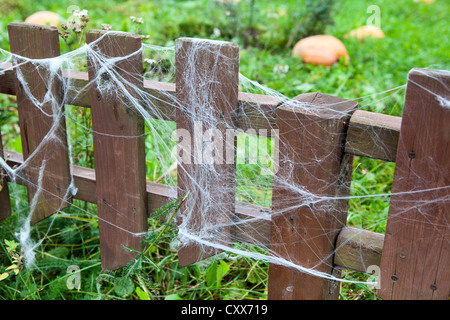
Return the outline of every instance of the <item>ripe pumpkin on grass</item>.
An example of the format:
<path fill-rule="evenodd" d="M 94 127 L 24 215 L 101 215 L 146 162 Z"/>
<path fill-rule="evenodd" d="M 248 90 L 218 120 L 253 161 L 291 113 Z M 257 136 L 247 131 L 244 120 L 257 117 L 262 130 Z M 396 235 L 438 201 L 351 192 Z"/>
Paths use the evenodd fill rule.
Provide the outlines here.
<path fill-rule="evenodd" d="M 293 55 L 302 58 L 304 63 L 308 63 L 316 65 L 323 65 L 330 66 L 339 61 L 343 56 L 348 63 L 349 59 L 349 56 L 343 43 L 338 39 L 330 35 L 315 35 L 304 38 L 297 42 L 293 49 Z"/>
<path fill-rule="evenodd" d="M 380 38 L 384 38 L 385 35 L 381 29 L 375 26 L 364 26 L 359 28 L 358 28 L 349 32 L 345 37 L 355 37 L 359 39 L 360 40 L 367 37 Z"/>
<path fill-rule="evenodd" d="M 58 26 L 60 21 L 59 22 L 59 17 L 56 13 L 49 11 L 39 11 L 34 13 L 25 19 L 25 23 L 35 24 L 40 25 L 45 25 Z"/>

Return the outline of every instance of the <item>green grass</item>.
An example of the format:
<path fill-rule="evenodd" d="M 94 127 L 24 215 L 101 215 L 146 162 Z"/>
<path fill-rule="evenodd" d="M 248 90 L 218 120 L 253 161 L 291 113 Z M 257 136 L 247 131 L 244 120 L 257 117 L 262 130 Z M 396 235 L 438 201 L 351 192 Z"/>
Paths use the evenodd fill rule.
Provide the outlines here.
<path fill-rule="evenodd" d="M 448 19 L 450 6 L 446 1 L 437 1 L 431 5 L 409 1 L 339 1 L 332 13 L 333 24 L 327 26 L 325 33 L 334 35 L 343 41 L 350 55 L 350 62 L 346 65 L 341 63 L 328 67 L 306 65 L 291 55 L 291 48 L 286 46 L 298 21 L 304 17 L 304 1 L 255 1 L 255 7 L 251 11 L 251 0 L 243 0 L 238 5 L 220 4 L 214 1 L 97 1 L 77 1 L 79 8 L 89 10 L 89 29 L 100 28 L 103 23 L 110 24 L 114 30 L 138 32 L 149 36 L 145 43 L 172 47 L 175 39 L 182 36 L 219 39 L 237 42 L 240 47 L 240 73 L 291 98 L 301 93 L 317 91 L 359 101 L 360 109 L 401 116 L 408 71 L 415 68 L 449 69 Z M 45 239 L 36 251 L 37 265 L 32 269 L 24 269 L 0 282 L 0 299 L 239 299 L 267 299 L 268 263 L 224 253 L 218 259 L 210 259 L 188 267 L 178 267 L 177 252 L 172 245 L 177 231 L 156 220 L 149 220 L 149 229 L 162 232 L 157 242 L 139 263 L 113 272 L 102 271 L 100 264 L 98 224 L 95 205 L 74 201 L 74 208 L 69 208 L 57 216 L 48 234 L 50 219 L 37 224 L 33 234 L 34 239 Z M 348 225 L 377 232 L 384 233 L 390 197 L 360 198 L 356 196 L 372 194 L 385 194 L 390 192 L 395 164 L 355 156 L 352 189 L 348 219 Z M 22 21 L 33 12 L 40 10 L 55 11 L 67 19 L 71 14 L 66 12 L 73 1 L 12 1 L 0 0 L 2 18 L 0 25 L 0 47 L 9 50 L 7 24 L 13 21 Z M 94 168 L 92 156 L 91 127 L 89 111 L 74 107 L 67 107 L 73 122 L 83 126 L 69 126 L 74 163 Z M 238 169 L 238 192 L 240 199 L 270 206 L 270 179 L 252 181 L 258 167 L 242 165 Z M 22 199 L 15 206 L 15 214 L 0 224 L 0 274 L 12 263 L 3 240 L 14 240 L 17 225 L 26 212 L 26 191 L 23 187 L 10 185 L 15 199 Z M 17 111 L 14 97 L 0 96 L 0 114 L 2 137 L 5 148 L 21 152 Z M 368 39 L 361 41 L 344 37 L 349 31 L 366 23 L 368 5 L 379 5 L 381 12 L 381 26 L 387 37 L 380 40 Z M 147 132 L 147 179 L 156 180 L 171 163 L 161 164 L 151 138 L 151 132 Z M 377 299 L 375 290 L 359 284 L 342 284 L 341 299 Z M 70 265 L 77 265 L 81 270 L 81 289 L 69 289 L 67 283 L 71 275 L 65 272 Z M 347 279 L 364 281 L 369 275 L 348 271 L 343 273 Z M 138 31 L 128 16 L 144 17 L 144 23 Z M 249 245 L 246 250 L 263 250 Z M 62 50 L 66 52 L 70 49 L 62 42 Z M 168 135 L 166 140 L 158 143 L 172 143 Z M 254 39 L 248 32 L 254 28 Z M 164 183 L 174 183 L 173 178 Z"/>

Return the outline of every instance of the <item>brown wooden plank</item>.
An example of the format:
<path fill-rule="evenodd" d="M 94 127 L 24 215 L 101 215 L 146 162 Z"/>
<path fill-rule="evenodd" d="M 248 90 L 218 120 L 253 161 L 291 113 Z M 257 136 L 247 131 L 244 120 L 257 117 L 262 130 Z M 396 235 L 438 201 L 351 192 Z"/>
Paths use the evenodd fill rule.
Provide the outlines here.
<path fill-rule="evenodd" d="M 33 208 L 31 223 L 35 223 L 70 205 L 71 201 L 69 188 L 71 181 L 64 112 L 64 102 L 62 92 L 62 84 L 56 76 L 50 87 L 48 87 L 51 74 L 47 64 L 34 65 L 29 63 L 19 66 L 16 70 L 21 72 L 25 83 L 15 80 L 15 92 L 16 92 L 23 151 L 24 157 L 29 160 L 24 172 L 29 183 L 27 186 L 29 203 L 37 203 Z M 56 57 L 60 55 L 59 38 L 57 27 L 34 25 L 22 23 L 9 23 L 8 28 L 11 52 L 26 58 L 41 59 Z M 52 99 L 40 105 L 35 105 L 25 92 L 27 88 L 37 101 L 44 101 L 46 94 L 50 92 Z M 24 61 L 15 56 L 13 60 L 13 65 Z M 52 139 L 45 139 L 50 135 Z M 39 181 L 39 176 L 43 177 Z"/>
<path fill-rule="evenodd" d="M 381 258 L 384 239 L 384 235 L 382 234 L 347 226 L 342 229 L 337 239 L 336 244 L 334 260 L 335 266 L 344 269 L 354 270 L 367 273 L 372 273 L 367 270 L 372 266 L 379 266 Z"/>
<path fill-rule="evenodd" d="M 97 200 L 100 232 L 100 245 L 102 268 L 110 270 L 125 266 L 137 254 L 129 251 L 123 247 L 139 250 L 142 237 L 135 234 L 147 231 L 146 212 L 146 192 L 145 187 L 146 179 L 144 133 L 144 119 L 131 107 L 124 100 L 124 92 L 119 85 L 115 84 L 112 77 L 104 70 L 92 54 L 88 54 L 88 64 L 89 80 L 94 81 L 90 89 L 90 99 L 92 107 L 92 120 Z M 127 93 L 133 95 L 137 94 L 133 86 L 142 87 L 142 74 L 143 70 L 141 53 L 137 52 L 141 47 L 141 37 L 135 34 L 109 33 L 105 35 L 103 31 L 97 30 L 92 30 L 87 33 L 87 43 L 92 45 L 94 50 L 106 57 L 119 57 L 130 56 L 117 62 L 109 71 L 113 69 L 119 75 Z M 111 90 L 98 90 L 99 86 L 111 86 Z M 93 45 L 92 42 L 99 39 L 103 34 L 104 36 Z"/>
<path fill-rule="evenodd" d="M 182 243 L 179 249 L 179 264 L 185 266 L 215 254 L 217 250 L 197 243 L 200 231 L 206 226 L 221 225 L 217 228 L 211 227 L 208 231 L 211 243 L 230 244 L 230 226 L 235 209 L 235 140 L 227 147 L 226 130 L 235 128 L 235 114 L 238 102 L 239 49 L 237 45 L 226 42 L 181 38 L 176 41 L 176 61 L 177 101 L 179 105 L 176 112 L 177 128 L 178 134 L 182 129 L 190 135 L 190 142 L 179 135 L 178 148 L 178 196 L 183 197 L 188 193 L 190 194 L 178 212 L 179 233 Z M 215 141 L 222 141 L 223 145 L 216 150 L 218 155 L 222 150 L 222 159 L 204 158 L 202 142 L 197 146 L 196 139 L 201 139 L 206 130 L 217 130 L 218 134 Z M 233 163 L 227 164 L 227 157 L 233 158 Z M 191 149 L 190 155 L 185 151 Z M 182 157 L 181 152 L 187 153 Z"/>
<path fill-rule="evenodd" d="M 450 290 L 450 227 L 449 223 L 450 217 L 450 115 L 449 100 L 450 75 L 448 71 L 436 71 L 421 69 L 414 69 L 409 73 L 397 157 L 381 265 L 381 287 L 379 291 L 380 296 L 385 299 L 448 299 Z"/>
<path fill-rule="evenodd" d="M 16 90 L 15 86 L 16 78 L 14 70 L 12 68 L 12 63 L 2 63 L 4 64 L 0 64 L 0 93 L 11 95 L 16 95 Z"/>
<path fill-rule="evenodd" d="M 11 206 L 9 194 L 8 183 L 7 175 L 4 169 L 0 165 L 0 220 L 4 219 L 10 216 L 11 214 Z M 0 132 L 0 157 L 4 159 L 3 147 L 1 129 Z"/>
<path fill-rule="evenodd" d="M 277 111 L 277 128 L 279 132 L 279 168 L 273 182 L 271 239 L 270 248 L 275 257 L 280 257 L 303 268 L 312 269 L 329 275 L 336 273 L 332 266 L 336 240 L 340 230 L 345 226 L 348 207 L 348 201 L 344 198 L 349 195 L 352 166 L 352 156 L 345 154 L 343 149 L 348 122 L 358 103 L 318 93 L 299 95 L 292 102 L 282 105 Z M 269 299 L 297 300 L 310 299 L 336 299 L 339 295 L 338 283 L 279 264 L 271 263 L 269 269 Z M 342 199 L 333 199 L 333 197 L 345 197 Z"/>
<path fill-rule="evenodd" d="M 395 161 L 396 151 L 400 129 L 401 118 L 393 116 L 360 110 L 356 111 L 350 121 L 345 151 L 350 154 L 390 161 Z M 240 92 L 236 126 L 241 130 L 255 129 L 256 134 L 263 133 L 258 129 L 266 129 L 269 135 L 275 124 L 275 115 L 277 106 L 282 102 L 279 97 L 273 97 L 265 95 Z M 151 108 L 147 108 L 151 116 L 160 119 L 175 121 L 176 110 L 173 98 L 175 91 L 175 84 L 144 80 L 144 91 L 148 94 L 154 96 Z M 68 104 L 77 106 L 90 107 L 90 101 L 89 94 L 83 91 L 88 82 L 87 73 L 79 72 L 71 72 L 70 77 L 72 81 L 73 89 L 67 95 Z M 0 75 L 0 93 L 15 95 L 15 90 L 12 85 L 14 78 L 13 71 L 9 70 Z M 0 68 L 7 69 L 10 64 L 3 64 Z M 70 76 L 67 72 L 62 75 Z"/>
<path fill-rule="evenodd" d="M 401 123 L 401 118 L 387 115 L 370 112 L 362 110 L 357 110 L 350 119 L 345 148 L 345 152 L 355 155 L 395 162 L 395 159 Z"/>

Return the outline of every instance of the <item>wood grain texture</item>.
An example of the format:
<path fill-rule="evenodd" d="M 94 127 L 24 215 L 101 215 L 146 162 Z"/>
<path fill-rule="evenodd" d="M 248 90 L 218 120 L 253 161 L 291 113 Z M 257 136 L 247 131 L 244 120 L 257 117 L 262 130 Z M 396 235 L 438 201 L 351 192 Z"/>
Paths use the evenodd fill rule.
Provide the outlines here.
<path fill-rule="evenodd" d="M 8 181 L 6 173 L 2 168 L 0 165 L 0 220 L 7 218 L 11 215 L 11 206 L 9 194 Z M 1 129 L 0 132 L 0 157 L 4 159 L 4 154 L 3 149 L 2 138 Z"/>
<path fill-rule="evenodd" d="M 340 231 L 346 224 L 348 202 L 345 197 L 349 195 L 352 166 L 352 157 L 344 152 L 343 148 L 349 119 L 357 106 L 355 102 L 317 93 L 296 96 L 297 105 L 291 103 L 280 106 L 277 113 L 277 128 L 279 132 L 279 168 L 273 182 L 271 240 L 270 248 L 275 257 L 280 257 L 302 267 L 329 274 L 336 275 L 333 266 L 333 256 L 337 237 Z M 337 299 L 339 295 L 339 283 L 311 275 L 283 265 L 271 263 L 269 269 L 269 299 L 295 300 L 312 299 Z M 344 197 L 343 200 L 333 199 L 335 197 Z"/>
<path fill-rule="evenodd" d="M 110 33 L 106 34 L 99 30 L 92 30 L 87 33 L 87 43 L 91 45 L 93 50 L 107 57 L 124 57 L 130 55 L 125 59 L 121 59 L 108 69 L 103 69 L 93 55 L 88 54 L 88 66 L 89 78 L 93 83 L 90 88 L 90 99 L 92 107 L 92 119 L 97 203 L 99 220 L 101 260 L 103 269 L 113 270 L 125 266 L 136 254 L 123 247 L 141 250 L 142 237 L 137 234 L 147 231 L 146 210 L 146 191 L 145 187 L 146 179 L 144 133 L 144 120 L 132 107 L 127 105 L 127 94 L 136 95 L 134 87 L 142 87 L 142 55 L 139 51 L 141 47 L 141 37 L 134 34 Z M 113 69 L 123 81 L 125 88 L 123 91 L 114 81 L 109 73 Z"/>
<path fill-rule="evenodd" d="M 226 142 L 226 129 L 235 129 L 236 112 L 238 101 L 239 47 L 233 43 L 185 38 L 176 41 L 176 77 L 177 81 L 176 92 L 178 107 L 176 115 L 178 138 L 178 168 L 177 172 L 178 190 L 178 198 L 190 194 L 179 210 L 177 218 L 181 230 L 187 230 L 190 236 L 198 237 L 206 224 L 221 226 L 209 230 L 212 241 L 224 244 L 230 244 L 230 227 L 235 210 L 235 137 L 232 142 Z M 183 266 L 188 265 L 217 253 L 217 249 L 197 243 L 197 238 L 187 244 L 182 244 L 179 249 L 179 264 Z M 210 144 L 217 147 L 206 156 L 203 137 L 212 130 L 216 131 L 214 137 L 205 140 L 215 140 Z M 185 137 L 180 136 L 181 130 L 186 133 Z M 231 164 L 227 163 L 228 158 L 233 159 Z"/>
<path fill-rule="evenodd" d="M 401 124 L 401 118 L 387 115 L 370 112 L 362 110 L 357 110 L 351 117 L 346 139 L 345 152 L 354 155 L 395 162 L 398 141 Z"/>
<path fill-rule="evenodd" d="M 71 197 L 69 188 L 71 180 L 64 111 L 64 103 L 62 91 L 62 84 L 58 76 L 49 72 L 50 64 L 33 65 L 32 63 L 25 63 L 15 69 L 22 74 L 24 84 L 15 77 L 15 90 L 17 101 L 23 152 L 25 159 L 29 159 L 24 173 L 29 182 L 27 186 L 29 204 L 34 203 L 31 222 L 35 223 L 70 205 Z M 23 57 L 37 59 L 43 59 L 56 57 L 60 56 L 59 37 L 57 27 L 34 25 L 22 23 L 9 23 L 8 28 L 11 52 Z M 41 105 L 34 104 L 25 90 L 27 89 Z M 13 64 L 24 63 L 21 59 L 14 57 Z M 49 92 L 51 99 L 47 99 Z M 53 75 L 53 81 L 49 81 Z"/>
<path fill-rule="evenodd" d="M 449 223 L 450 217 L 450 115 L 449 100 L 450 75 L 448 71 L 435 71 L 423 69 L 413 69 L 409 74 L 407 85 L 394 178 L 381 265 L 381 287 L 379 291 L 380 296 L 385 299 L 448 299 L 450 290 L 450 227 Z"/>
<path fill-rule="evenodd" d="M 382 234 L 347 226 L 342 229 L 337 239 L 334 260 L 334 265 L 338 268 L 350 270 L 354 270 L 366 273 L 371 273 L 367 270 L 372 266 L 379 266 L 381 258 L 384 239 L 384 235 Z"/>

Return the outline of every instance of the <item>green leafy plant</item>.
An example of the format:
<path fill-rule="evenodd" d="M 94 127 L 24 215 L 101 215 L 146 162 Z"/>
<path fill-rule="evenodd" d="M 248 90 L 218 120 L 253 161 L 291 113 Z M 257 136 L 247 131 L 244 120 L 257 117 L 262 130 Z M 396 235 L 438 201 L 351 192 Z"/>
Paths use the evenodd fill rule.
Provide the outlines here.
<path fill-rule="evenodd" d="M 206 270 L 206 282 L 208 286 L 216 290 L 220 289 L 221 282 L 224 277 L 228 272 L 230 270 L 230 266 L 223 260 L 219 260 L 219 262 L 214 262 L 209 265 Z"/>
<path fill-rule="evenodd" d="M 4 273 L 0 274 L 0 281 L 7 279 L 10 276 L 14 274 L 14 275 L 18 275 L 21 270 L 23 267 L 23 259 L 24 261 L 23 253 L 23 249 L 21 249 L 19 253 L 18 251 L 19 243 L 16 242 L 12 240 L 11 241 L 6 239 L 5 238 L 4 242 L 6 246 L 7 253 L 9 254 L 12 264 L 6 268 Z"/>
<path fill-rule="evenodd" d="M 70 34 L 74 34 L 76 46 L 80 47 L 85 40 L 85 31 L 88 23 L 90 19 L 88 15 L 88 11 L 84 9 L 82 10 L 75 10 L 72 16 L 69 18 L 68 23 L 63 23 L 60 27 L 59 34 L 66 44 L 73 50 L 73 48 L 68 40 Z"/>

